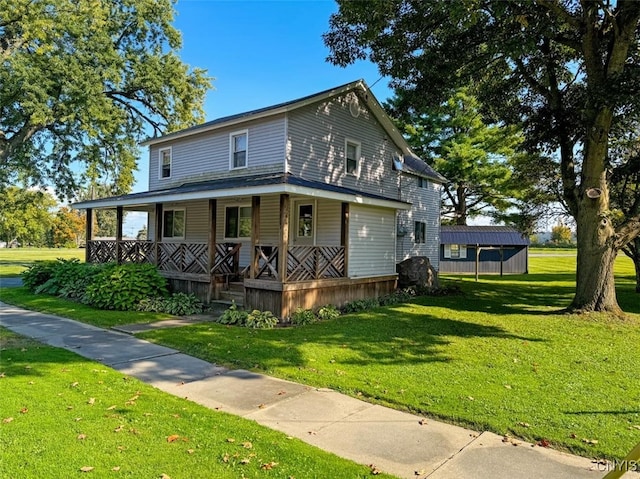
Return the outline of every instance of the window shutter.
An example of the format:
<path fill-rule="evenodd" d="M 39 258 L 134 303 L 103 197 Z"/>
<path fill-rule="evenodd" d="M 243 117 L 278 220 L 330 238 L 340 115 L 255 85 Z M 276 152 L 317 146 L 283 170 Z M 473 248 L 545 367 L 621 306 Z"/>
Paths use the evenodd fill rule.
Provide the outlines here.
<path fill-rule="evenodd" d="M 451 246 L 445 244 L 444 247 L 444 258 L 451 258 Z"/>

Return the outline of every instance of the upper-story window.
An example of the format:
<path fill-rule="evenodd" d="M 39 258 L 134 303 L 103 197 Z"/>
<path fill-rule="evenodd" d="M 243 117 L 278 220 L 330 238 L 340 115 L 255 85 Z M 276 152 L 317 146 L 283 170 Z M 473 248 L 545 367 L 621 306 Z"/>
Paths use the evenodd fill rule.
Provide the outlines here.
<path fill-rule="evenodd" d="M 230 169 L 238 169 L 247 167 L 248 137 L 248 131 L 246 130 L 231 133 L 230 138 Z"/>
<path fill-rule="evenodd" d="M 428 182 L 425 178 L 421 177 L 418 177 L 417 180 L 419 189 L 420 188 L 427 188 L 428 184 Z"/>
<path fill-rule="evenodd" d="M 359 172 L 359 167 L 361 152 L 361 144 L 356 141 L 347 139 L 345 149 L 345 167 L 346 173 L 357 176 Z"/>
<path fill-rule="evenodd" d="M 172 210 L 165 210 L 163 213 L 163 238 L 185 238 L 185 209 L 174 209 Z"/>
<path fill-rule="evenodd" d="M 172 151 L 171 147 L 167 148 L 159 149 L 159 177 L 162 179 L 171 177 L 172 161 Z"/>

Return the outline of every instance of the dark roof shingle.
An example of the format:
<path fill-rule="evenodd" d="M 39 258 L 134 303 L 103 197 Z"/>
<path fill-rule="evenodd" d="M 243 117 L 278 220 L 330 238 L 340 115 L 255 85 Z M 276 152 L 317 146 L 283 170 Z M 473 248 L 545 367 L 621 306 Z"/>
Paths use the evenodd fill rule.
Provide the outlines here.
<path fill-rule="evenodd" d="M 529 239 L 517 230 L 513 228 L 504 226 L 463 226 L 453 225 L 451 226 L 441 226 L 440 235 L 440 240 L 442 244 L 457 244 L 470 245 L 493 246 L 508 245 L 512 246 L 519 245 L 529 245 Z"/>

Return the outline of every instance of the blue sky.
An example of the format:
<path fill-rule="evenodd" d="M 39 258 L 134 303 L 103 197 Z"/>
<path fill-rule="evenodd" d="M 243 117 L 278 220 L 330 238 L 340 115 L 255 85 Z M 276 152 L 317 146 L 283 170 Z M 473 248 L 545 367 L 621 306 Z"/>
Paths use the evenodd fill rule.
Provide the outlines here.
<path fill-rule="evenodd" d="M 213 79 L 213 88 L 206 96 L 205 113 L 208 120 L 288 101 L 359 79 L 364 79 L 370 86 L 377 82 L 371 89 L 380 102 L 392 95 L 385 78 L 381 80 L 376 65 L 363 61 L 345 68 L 333 66 L 325 60 L 329 52 L 322 42 L 322 34 L 327 31 L 330 14 L 337 11 L 337 4 L 328 0 L 249 1 L 239 0 L 179 0 L 176 6 L 177 12 L 175 26 L 182 32 L 183 46 L 179 53 L 182 61 L 191 66 L 205 68 Z M 148 151 L 144 148 L 139 163 L 140 169 L 134 191 L 145 191 L 148 185 L 147 174 Z"/>
<path fill-rule="evenodd" d="M 191 66 L 206 69 L 213 80 L 213 89 L 208 92 L 204 106 L 206 121 L 291 100 L 363 78 L 371 88 L 377 99 L 382 102 L 392 95 L 387 79 L 381 79 L 376 65 L 364 60 L 344 68 L 334 66 L 325 60 L 329 53 L 322 40 L 322 34 L 329 30 L 329 16 L 337 10 L 337 4 L 331 0 L 178 0 L 174 25 L 181 31 L 183 44 L 179 54 L 183 62 Z M 133 192 L 147 191 L 148 187 L 148 148 L 142 148 Z M 123 234 L 134 236 L 146 222 L 146 214 L 129 213 L 123 227 Z"/>

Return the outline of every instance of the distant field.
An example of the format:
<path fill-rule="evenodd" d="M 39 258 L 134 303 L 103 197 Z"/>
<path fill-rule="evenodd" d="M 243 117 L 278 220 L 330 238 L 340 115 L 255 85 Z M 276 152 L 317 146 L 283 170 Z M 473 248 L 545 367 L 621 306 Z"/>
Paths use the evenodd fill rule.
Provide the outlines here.
<path fill-rule="evenodd" d="M 0 248 L 0 277 L 6 277 L 17 276 L 27 267 L 36 261 L 45 260 L 54 260 L 58 258 L 68 259 L 77 258 L 84 262 L 85 253 L 85 249 L 53 248 Z"/>

